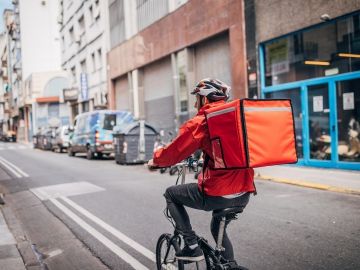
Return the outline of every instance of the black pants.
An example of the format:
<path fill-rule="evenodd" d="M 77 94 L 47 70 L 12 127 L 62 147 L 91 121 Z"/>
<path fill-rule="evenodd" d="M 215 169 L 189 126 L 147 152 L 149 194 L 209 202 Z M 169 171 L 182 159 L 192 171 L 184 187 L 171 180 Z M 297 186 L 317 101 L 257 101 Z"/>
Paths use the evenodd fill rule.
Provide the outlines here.
<path fill-rule="evenodd" d="M 231 199 L 221 197 L 205 195 L 204 199 L 202 192 L 198 190 L 198 185 L 195 183 L 190 183 L 188 184 L 178 185 L 169 187 L 164 194 L 169 211 L 176 224 L 176 228 L 183 235 L 185 243 L 188 245 L 192 245 L 197 243 L 197 238 L 190 223 L 189 217 L 184 207 L 185 206 L 196 209 L 208 211 L 238 206 L 245 207 L 249 201 L 250 193 L 245 194 L 242 196 Z M 229 239 L 225 230 L 222 244 L 225 249 L 223 256 L 229 260 L 234 260 L 233 248 L 230 239 Z M 210 226 L 213 237 L 217 241 L 220 219 L 212 218 Z M 227 221 L 226 226 L 231 222 Z"/>

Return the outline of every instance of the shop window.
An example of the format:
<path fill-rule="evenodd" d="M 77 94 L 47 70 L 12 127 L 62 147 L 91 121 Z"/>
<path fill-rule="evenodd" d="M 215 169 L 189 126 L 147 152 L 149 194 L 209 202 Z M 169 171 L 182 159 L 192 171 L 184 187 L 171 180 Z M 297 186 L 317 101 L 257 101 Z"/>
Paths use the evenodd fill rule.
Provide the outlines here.
<path fill-rule="evenodd" d="M 337 87 L 336 91 L 337 99 L 337 114 L 338 136 L 338 155 L 340 161 L 360 162 L 360 92 L 358 88 L 360 84 L 360 79 L 353 80 L 349 80 L 345 81 L 337 82 Z"/>
<path fill-rule="evenodd" d="M 310 158 L 320 160 L 331 160 L 331 146 L 330 123 L 330 112 L 329 105 L 328 84 L 320 84 L 322 85 L 308 86 L 308 104 L 309 120 L 308 124 L 309 128 L 309 138 Z"/>
<path fill-rule="evenodd" d="M 266 86 L 270 86 L 290 82 L 356 71 L 360 70 L 360 13 L 356 13 L 348 17 L 328 22 L 312 28 L 300 32 L 294 33 L 267 43 L 264 45 L 265 59 L 265 82 Z"/>
<path fill-rule="evenodd" d="M 57 118 L 59 115 L 59 104 L 57 103 L 50 103 L 48 106 L 48 115 L 49 119 L 53 118 Z"/>
<path fill-rule="evenodd" d="M 298 158 L 303 158 L 303 148 L 302 127 L 302 122 L 301 103 L 300 88 L 294 88 L 296 89 L 291 89 L 287 90 L 272 92 L 273 93 L 268 93 L 264 96 L 267 98 L 276 99 L 290 99 L 292 103 L 293 111 L 295 126 L 296 141 L 297 147 L 297 152 Z"/>
<path fill-rule="evenodd" d="M 87 100 L 86 102 L 82 102 L 82 112 L 89 112 L 89 103 Z"/>

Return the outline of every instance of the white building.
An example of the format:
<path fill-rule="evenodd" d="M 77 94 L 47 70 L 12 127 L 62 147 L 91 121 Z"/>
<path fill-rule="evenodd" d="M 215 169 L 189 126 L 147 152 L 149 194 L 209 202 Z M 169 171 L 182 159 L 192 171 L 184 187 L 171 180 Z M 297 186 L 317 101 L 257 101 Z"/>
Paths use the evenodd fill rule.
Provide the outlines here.
<path fill-rule="evenodd" d="M 58 21 L 60 25 L 60 32 L 62 44 L 62 67 L 68 71 L 70 78 L 70 87 L 73 93 L 77 91 L 77 99 L 71 99 L 72 119 L 80 112 L 91 111 L 98 107 L 107 107 L 107 101 L 106 99 L 107 87 L 106 53 L 109 49 L 109 32 L 108 19 L 107 0 L 90 0 L 86 1 L 78 0 L 60 0 L 60 13 L 58 17 Z"/>
<path fill-rule="evenodd" d="M 59 3 L 55 0 L 47 0 L 35 1 L 19 0 L 19 6 L 14 6 L 14 12 L 19 14 L 20 20 L 21 57 L 22 59 L 22 78 L 27 79 L 32 72 L 44 72 L 61 70 L 60 37 L 59 30 L 56 18 L 59 11 Z"/>
<path fill-rule="evenodd" d="M 12 94 L 13 106 L 11 114 L 13 121 L 14 129 L 17 133 L 18 140 L 22 140 L 29 141 L 32 135 L 36 133 L 38 127 L 49 127 L 49 123 L 43 120 L 53 118 L 53 123 L 64 124 L 68 124 L 69 120 L 69 110 L 65 104 L 61 105 L 63 89 L 58 88 L 55 84 L 60 81 L 59 87 L 66 87 L 69 85 L 63 81 L 68 81 L 67 74 L 63 72 L 61 66 L 60 39 L 59 30 L 57 22 L 57 15 L 59 12 L 59 2 L 54 0 L 29 1 L 25 0 L 12 0 L 13 6 L 13 18 L 12 27 L 7 27 L 9 33 L 11 37 L 9 40 L 10 55 L 8 63 L 9 69 L 9 83 Z M 43 89 L 39 89 L 36 78 L 40 77 L 43 82 Z M 54 96 L 48 96 L 49 91 L 44 88 L 49 88 L 49 84 L 52 89 L 58 89 L 58 91 L 50 91 Z M 47 92 L 46 99 L 41 95 Z M 35 84 L 29 87 L 29 81 Z M 42 124 L 37 123 L 42 119 Z M 63 116 L 67 115 L 67 119 Z"/>
<path fill-rule="evenodd" d="M 8 119 L 8 115 L 5 111 L 5 106 L 9 106 L 5 100 L 5 89 L 7 81 L 7 69 L 6 65 L 3 69 L 3 65 L 2 63 L 7 61 L 7 54 L 6 50 L 7 38 L 6 33 L 1 33 L 0 36 L 0 56 L 1 60 L 0 71 L 0 136 L 1 138 L 1 134 L 7 132 L 8 127 L 7 123 Z"/>

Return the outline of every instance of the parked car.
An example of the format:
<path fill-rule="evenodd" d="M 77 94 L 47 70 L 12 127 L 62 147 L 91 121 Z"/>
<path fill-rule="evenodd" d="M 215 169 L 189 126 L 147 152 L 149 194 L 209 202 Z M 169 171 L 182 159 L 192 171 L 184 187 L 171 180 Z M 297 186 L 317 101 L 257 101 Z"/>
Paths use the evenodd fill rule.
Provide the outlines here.
<path fill-rule="evenodd" d="M 52 141 L 52 150 L 54 151 L 58 150 L 60 153 L 64 151 L 62 150 L 67 150 L 69 146 L 70 136 L 70 134 L 73 130 L 73 128 L 69 126 L 59 126 L 55 131 L 55 136 Z"/>
<path fill-rule="evenodd" d="M 11 130 L 4 132 L 0 135 L 0 139 L 3 141 L 8 142 L 16 142 L 17 138 L 16 137 L 16 132 Z"/>
<path fill-rule="evenodd" d="M 86 157 L 89 159 L 93 159 L 95 155 L 100 158 L 105 154 L 108 155 L 114 153 L 113 140 L 113 127 L 116 125 L 127 125 L 135 121 L 131 113 L 126 111 L 103 110 L 99 110 L 80 114 L 75 118 L 74 131 L 70 140 L 68 151 L 69 156 L 73 156 L 77 153 L 86 153 Z"/>

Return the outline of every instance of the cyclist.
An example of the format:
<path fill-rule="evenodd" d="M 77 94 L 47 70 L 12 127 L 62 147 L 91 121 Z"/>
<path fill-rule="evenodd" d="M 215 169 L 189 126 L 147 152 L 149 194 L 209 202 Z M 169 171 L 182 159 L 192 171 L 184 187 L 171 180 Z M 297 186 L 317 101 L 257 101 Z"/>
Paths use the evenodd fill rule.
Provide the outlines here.
<path fill-rule="evenodd" d="M 176 253 L 176 257 L 180 260 L 191 261 L 199 261 L 204 258 L 203 253 L 197 243 L 197 237 L 191 226 L 189 218 L 184 206 L 201 210 L 209 211 L 231 207 L 245 207 L 249 201 L 250 193 L 255 192 L 254 180 L 254 172 L 252 168 L 245 169 L 223 170 L 214 170 L 214 162 L 204 110 L 224 104 L 229 97 L 230 87 L 219 80 L 207 78 L 200 81 L 191 93 L 196 96 L 195 108 L 199 111 L 194 117 L 183 124 L 179 131 L 178 135 L 171 143 L 155 152 L 153 159 L 149 161 L 148 167 L 165 167 L 173 165 L 181 161 L 189 156 L 198 149 L 202 149 L 204 156 L 204 171 L 198 175 L 198 183 L 190 183 L 182 185 L 177 185 L 169 187 L 164 194 L 169 211 L 176 224 L 176 228 L 183 236 L 185 242 L 185 246 L 180 252 Z M 234 258 L 233 247 L 225 231 L 223 241 L 223 246 L 225 249 L 222 256 L 236 265 Z M 211 223 L 211 232 L 216 242 L 220 220 L 212 218 Z"/>

